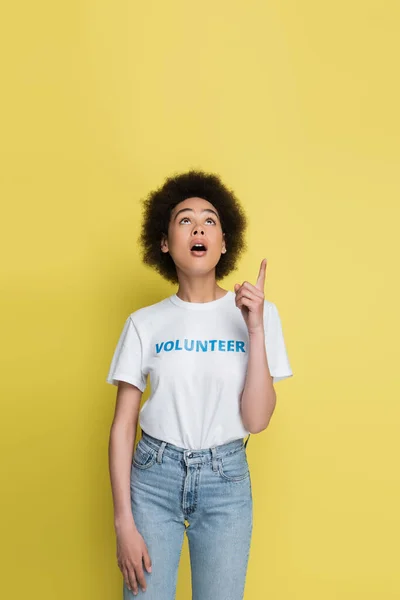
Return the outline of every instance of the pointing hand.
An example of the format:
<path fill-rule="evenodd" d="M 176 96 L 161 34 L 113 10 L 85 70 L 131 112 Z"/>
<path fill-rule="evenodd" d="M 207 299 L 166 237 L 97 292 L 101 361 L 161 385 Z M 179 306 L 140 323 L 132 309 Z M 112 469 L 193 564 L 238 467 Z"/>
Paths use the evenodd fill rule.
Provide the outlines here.
<path fill-rule="evenodd" d="M 242 314 L 248 328 L 249 333 L 264 329 L 263 315 L 265 298 L 264 293 L 267 261 L 263 258 L 255 286 L 246 281 L 241 284 L 235 284 L 234 289 L 236 296 L 235 302 L 237 307 L 241 309 Z"/>

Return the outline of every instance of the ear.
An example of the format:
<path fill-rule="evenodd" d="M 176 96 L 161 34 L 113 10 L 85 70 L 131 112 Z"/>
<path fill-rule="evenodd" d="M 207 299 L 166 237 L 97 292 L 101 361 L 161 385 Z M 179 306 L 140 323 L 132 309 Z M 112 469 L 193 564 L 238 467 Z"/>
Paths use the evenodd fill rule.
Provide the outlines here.
<path fill-rule="evenodd" d="M 223 254 L 226 253 L 225 235 L 225 234 L 224 232 L 223 235 L 222 249 L 221 251 Z"/>
<path fill-rule="evenodd" d="M 169 251 L 168 244 L 168 240 L 166 235 L 164 234 L 162 234 L 161 245 L 161 251 L 165 253 L 166 253 Z"/>

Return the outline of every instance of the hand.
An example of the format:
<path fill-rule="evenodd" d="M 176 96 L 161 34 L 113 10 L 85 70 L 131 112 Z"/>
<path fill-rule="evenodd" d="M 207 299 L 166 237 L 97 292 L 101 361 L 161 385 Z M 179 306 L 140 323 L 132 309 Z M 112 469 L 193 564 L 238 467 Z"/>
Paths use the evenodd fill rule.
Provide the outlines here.
<path fill-rule="evenodd" d="M 117 559 L 118 565 L 122 573 L 126 584 L 129 590 L 133 591 L 134 595 L 138 593 L 138 582 L 144 592 L 146 589 L 146 582 L 142 565 L 143 558 L 147 572 L 151 572 L 151 560 L 146 545 L 142 536 L 136 527 L 133 519 L 125 522 L 117 529 Z"/>
<path fill-rule="evenodd" d="M 241 309 L 242 314 L 250 334 L 259 330 L 264 330 L 263 314 L 264 308 L 264 302 L 265 298 L 264 293 L 265 280 L 267 261 L 263 258 L 260 268 L 257 280 L 255 286 L 246 281 L 242 285 L 235 284 L 234 289 L 236 296 L 235 302 L 237 307 Z"/>

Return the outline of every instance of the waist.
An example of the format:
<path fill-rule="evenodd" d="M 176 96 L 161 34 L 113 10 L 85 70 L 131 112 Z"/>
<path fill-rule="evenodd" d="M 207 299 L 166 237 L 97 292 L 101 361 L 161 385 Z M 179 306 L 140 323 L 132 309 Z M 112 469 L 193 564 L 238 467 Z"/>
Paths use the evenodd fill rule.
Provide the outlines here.
<path fill-rule="evenodd" d="M 231 441 L 221 445 L 217 445 L 209 448 L 199 449 L 194 450 L 181 447 L 154 437 L 147 433 L 142 428 L 142 436 L 141 440 L 152 449 L 158 451 L 163 446 L 164 448 L 163 453 L 177 460 L 180 460 L 186 456 L 193 458 L 198 458 L 200 462 L 209 460 L 214 455 L 221 458 L 245 448 L 244 440 L 241 438 Z"/>

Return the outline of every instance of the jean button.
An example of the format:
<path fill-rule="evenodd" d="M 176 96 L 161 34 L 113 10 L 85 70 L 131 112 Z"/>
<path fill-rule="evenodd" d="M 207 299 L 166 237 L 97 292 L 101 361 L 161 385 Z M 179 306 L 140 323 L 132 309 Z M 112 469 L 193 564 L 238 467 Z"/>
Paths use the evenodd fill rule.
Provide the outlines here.
<path fill-rule="evenodd" d="M 193 455 L 194 454 L 190 453 L 189 452 L 188 457 L 192 457 Z"/>

